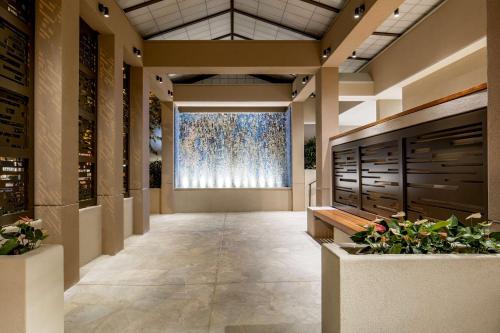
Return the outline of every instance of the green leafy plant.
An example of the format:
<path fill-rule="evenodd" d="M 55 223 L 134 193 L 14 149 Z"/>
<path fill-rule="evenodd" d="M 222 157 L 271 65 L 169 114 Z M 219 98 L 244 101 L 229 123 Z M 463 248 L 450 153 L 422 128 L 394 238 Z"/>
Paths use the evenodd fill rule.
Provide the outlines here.
<path fill-rule="evenodd" d="M 150 163 L 150 188 L 161 188 L 161 176 L 162 162 L 159 160 L 151 162 Z"/>
<path fill-rule="evenodd" d="M 500 253 L 500 233 L 494 233 L 490 231 L 491 222 L 482 222 L 469 226 L 464 225 L 454 215 L 446 220 L 431 221 L 427 220 L 410 221 L 404 219 L 404 213 L 399 213 L 391 219 L 380 219 L 367 226 L 365 230 L 354 234 L 351 238 L 356 244 L 366 245 L 357 252 L 361 254 L 421 254 L 444 253 Z M 476 219 L 481 218 L 480 214 L 473 214 L 466 219 Z"/>
<path fill-rule="evenodd" d="M 19 255 L 38 248 L 43 240 L 48 236 L 42 229 L 37 228 L 32 225 L 33 220 L 27 217 L 23 217 L 12 225 L 9 225 L 0 227 L 0 255 Z"/>
<path fill-rule="evenodd" d="M 315 137 L 308 139 L 304 146 L 304 155 L 305 169 L 315 169 L 316 167 L 316 139 Z"/>

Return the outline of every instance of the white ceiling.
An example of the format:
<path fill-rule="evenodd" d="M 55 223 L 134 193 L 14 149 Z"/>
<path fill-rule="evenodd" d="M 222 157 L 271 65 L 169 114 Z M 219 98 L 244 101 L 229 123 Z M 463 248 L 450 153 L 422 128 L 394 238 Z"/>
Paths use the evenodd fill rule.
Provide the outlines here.
<path fill-rule="evenodd" d="M 231 29 L 230 14 L 222 15 L 215 18 L 167 33 L 161 35 L 162 31 L 226 10 L 230 10 L 231 0 L 164 0 L 145 7 L 125 13 L 130 21 L 144 37 L 157 34 L 153 39 L 181 39 L 200 40 L 215 39 L 229 33 Z M 248 13 L 294 29 L 307 35 L 320 37 L 327 29 L 336 13 L 300 0 L 234 0 L 234 9 Z M 305 39 L 309 37 L 236 13 L 234 17 L 234 32 L 248 38 L 269 40 L 284 39 Z M 122 9 L 148 2 L 143 0 L 116 0 Z M 316 0 L 317 2 L 341 9 L 346 0 Z"/>
<path fill-rule="evenodd" d="M 194 40 L 231 39 L 231 0 L 163 0 L 132 11 L 125 9 L 150 1 L 144 0 L 116 0 L 125 11 L 127 17 L 144 38 L 164 40 Z M 232 38 L 236 40 L 244 39 L 263 40 L 296 40 L 320 38 L 327 30 L 337 13 L 311 4 L 303 0 L 234 0 L 234 29 Z M 359 71 L 374 57 L 421 20 L 430 12 L 446 0 L 406 0 L 399 8 L 399 18 L 391 14 L 378 28 L 375 34 L 366 39 L 356 50 L 356 58 L 349 57 L 339 68 L 340 72 L 351 73 Z M 348 0 L 317 0 L 315 2 L 342 9 Z M 211 15 L 209 19 L 203 19 Z M 186 23 L 198 21 L 192 24 Z M 223 12 L 215 16 L 212 15 Z"/>
<path fill-rule="evenodd" d="M 357 59 L 347 59 L 339 68 L 339 72 L 356 72 L 368 63 L 369 59 L 373 58 L 398 38 L 404 33 L 421 21 L 424 17 L 438 6 L 446 0 L 405 0 L 399 8 L 399 17 L 391 15 L 375 30 L 379 33 L 396 34 L 392 36 L 373 35 L 367 38 L 356 50 Z"/>

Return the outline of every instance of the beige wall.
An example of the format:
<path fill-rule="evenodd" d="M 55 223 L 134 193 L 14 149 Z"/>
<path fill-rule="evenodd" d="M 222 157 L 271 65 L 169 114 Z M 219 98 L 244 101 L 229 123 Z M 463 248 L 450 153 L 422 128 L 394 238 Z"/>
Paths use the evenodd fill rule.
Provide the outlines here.
<path fill-rule="evenodd" d="M 293 211 L 301 211 L 305 210 L 304 201 L 305 192 L 304 191 L 304 181 L 305 183 L 304 175 L 304 112 L 303 108 L 304 104 L 303 102 L 295 102 L 291 104 L 291 137 L 292 171 L 292 181 L 293 205 Z"/>
<path fill-rule="evenodd" d="M 124 226 L 123 227 L 124 235 L 124 239 L 125 239 L 129 237 L 133 234 L 133 204 L 134 198 L 132 197 L 128 197 L 130 198 L 124 198 L 123 209 L 124 209 L 123 214 L 124 218 L 123 219 Z"/>
<path fill-rule="evenodd" d="M 174 207 L 176 213 L 181 212 L 233 212 L 256 211 L 287 211 L 292 209 L 292 189 L 206 189 L 186 190 L 182 190 L 174 190 Z"/>
<path fill-rule="evenodd" d="M 304 123 L 307 124 L 315 124 L 316 120 L 316 102 L 314 98 L 308 98 L 307 100 L 303 102 L 304 114 Z"/>
<path fill-rule="evenodd" d="M 79 257 L 79 266 L 81 267 L 85 265 L 102 254 L 102 207 L 100 205 L 83 208 L 79 210 L 79 242 L 80 246 Z"/>
<path fill-rule="evenodd" d="M 320 41 L 231 41 L 199 41 L 144 41 L 144 65 L 153 69 L 171 73 L 200 74 L 268 74 L 313 73 L 320 67 Z"/>
<path fill-rule="evenodd" d="M 445 2 L 439 9 L 374 59 L 365 70 L 371 74 L 375 82 L 375 93 L 377 94 L 399 83 L 439 62 L 453 54 L 480 40 L 486 36 L 486 15 L 485 0 L 474 1 L 473 7 L 470 0 L 452 0 Z"/>
<path fill-rule="evenodd" d="M 377 100 L 376 104 L 377 112 L 377 120 L 379 120 L 390 116 L 399 113 L 403 111 L 403 107 L 402 100 Z"/>
<path fill-rule="evenodd" d="M 208 102 L 228 102 L 261 103 L 265 102 L 280 103 L 286 106 L 291 102 L 291 84 L 286 84 L 236 85 L 210 85 L 174 84 L 175 94 L 175 100 L 176 104 L 182 106 L 187 102 L 195 102 L 202 106 L 206 106 Z"/>
<path fill-rule="evenodd" d="M 151 188 L 149 189 L 150 197 L 150 214 L 160 214 L 161 189 L 159 188 Z"/>
<path fill-rule="evenodd" d="M 475 52 L 425 77 L 403 88 L 403 109 L 406 110 L 467 89 L 483 83 L 487 83 L 487 56 L 486 47 Z"/>

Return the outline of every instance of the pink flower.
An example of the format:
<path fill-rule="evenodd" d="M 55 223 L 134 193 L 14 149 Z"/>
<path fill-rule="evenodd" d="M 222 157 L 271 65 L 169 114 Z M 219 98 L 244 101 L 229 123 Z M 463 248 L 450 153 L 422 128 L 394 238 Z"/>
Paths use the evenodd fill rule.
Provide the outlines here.
<path fill-rule="evenodd" d="M 379 224 L 375 223 L 377 224 L 374 224 L 375 231 L 377 231 L 379 233 L 383 233 L 387 230 L 386 229 L 383 225 Z"/>

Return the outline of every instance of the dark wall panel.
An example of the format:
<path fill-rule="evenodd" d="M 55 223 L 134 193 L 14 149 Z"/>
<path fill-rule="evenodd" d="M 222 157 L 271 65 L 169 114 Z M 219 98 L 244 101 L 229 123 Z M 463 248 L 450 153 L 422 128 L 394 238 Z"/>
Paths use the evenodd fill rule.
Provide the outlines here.
<path fill-rule="evenodd" d="M 400 154 L 398 141 L 395 140 L 361 147 L 361 161 L 362 171 L 361 175 L 362 183 L 362 209 L 368 212 L 379 215 L 386 216 L 393 215 L 402 209 L 400 201 L 400 178 L 399 174 L 400 170 L 399 164 Z"/>
<path fill-rule="evenodd" d="M 0 5 L 0 225 L 13 223 L 21 216 L 33 216 L 34 186 L 33 142 L 34 138 L 33 115 L 33 29 L 34 22 L 33 9 L 34 1 L 24 0 L 1 0 Z"/>
<path fill-rule="evenodd" d="M 335 190 L 334 195 L 335 201 L 350 206 L 356 207 L 358 204 L 359 191 L 358 176 L 358 163 L 357 148 L 353 149 L 348 149 L 336 151 L 333 153 L 334 177 Z"/>
<path fill-rule="evenodd" d="M 446 219 L 453 213 L 462 220 L 470 214 L 479 212 L 486 217 L 487 205 L 486 124 L 486 108 L 454 116 L 343 144 L 333 147 L 334 199 L 334 206 L 359 215 L 372 218 L 379 216 L 389 217 L 400 211 L 405 211 L 410 219 L 428 218 Z M 357 193 L 361 193 L 360 201 Z"/>

